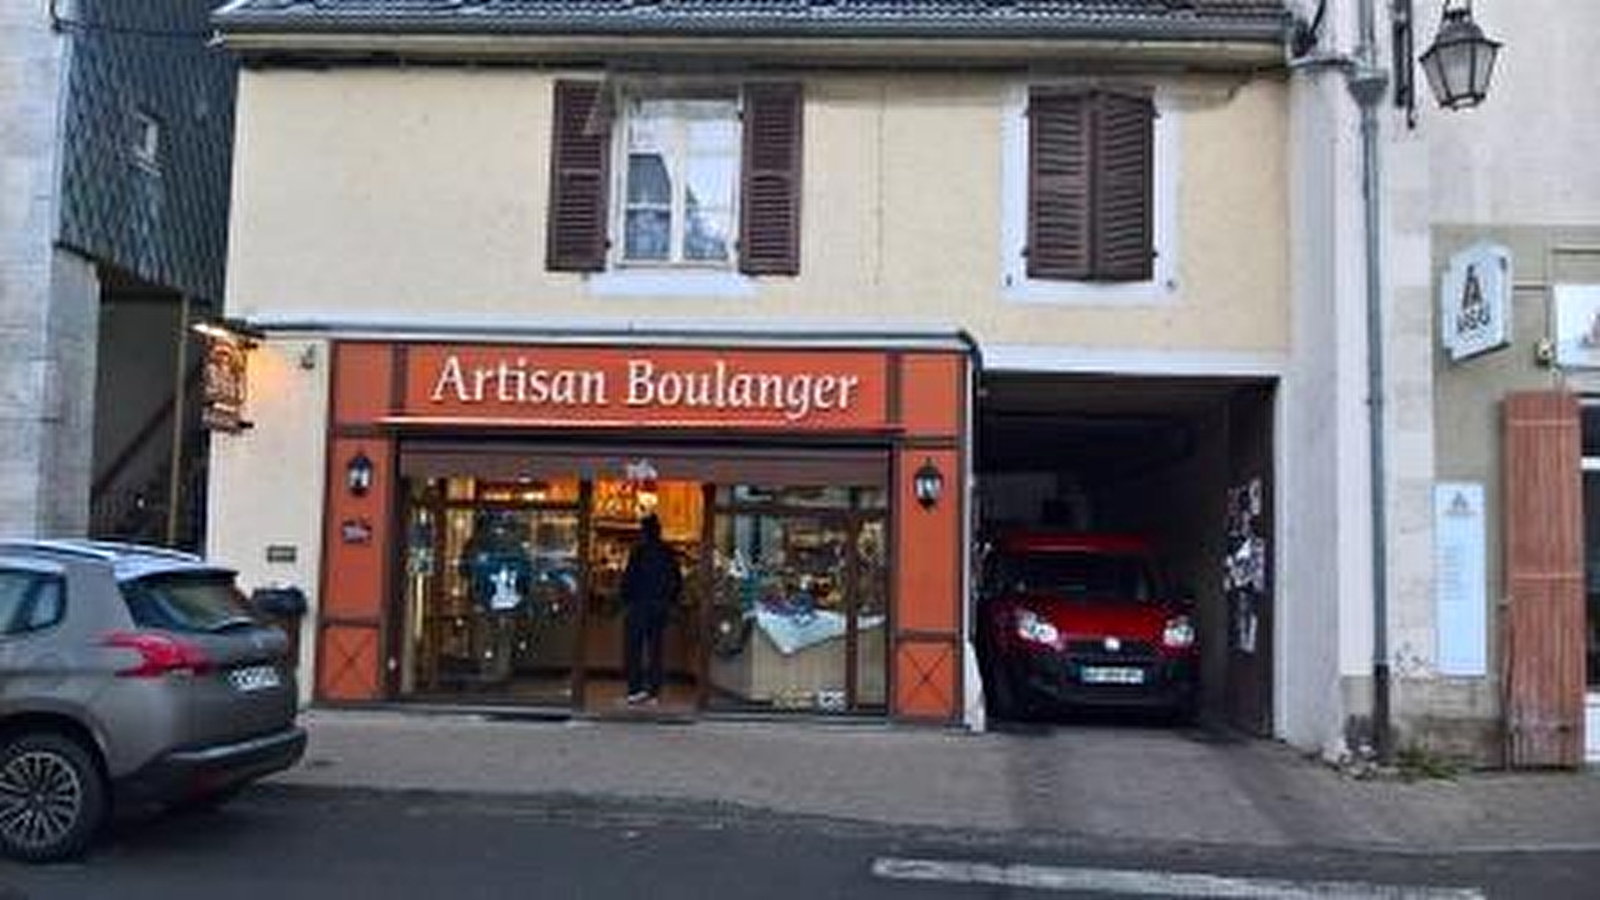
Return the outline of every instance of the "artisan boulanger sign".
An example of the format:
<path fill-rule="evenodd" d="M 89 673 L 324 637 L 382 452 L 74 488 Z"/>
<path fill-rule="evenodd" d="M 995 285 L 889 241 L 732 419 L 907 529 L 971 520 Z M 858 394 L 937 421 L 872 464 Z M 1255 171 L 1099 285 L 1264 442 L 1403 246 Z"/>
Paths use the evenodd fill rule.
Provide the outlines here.
<path fill-rule="evenodd" d="M 444 414 L 475 418 L 767 425 L 798 427 L 858 427 L 884 424 L 887 362 L 880 354 L 838 351 L 787 352 L 551 347 L 429 347 L 412 348 L 407 359 L 407 414 L 435 417 Z"/>

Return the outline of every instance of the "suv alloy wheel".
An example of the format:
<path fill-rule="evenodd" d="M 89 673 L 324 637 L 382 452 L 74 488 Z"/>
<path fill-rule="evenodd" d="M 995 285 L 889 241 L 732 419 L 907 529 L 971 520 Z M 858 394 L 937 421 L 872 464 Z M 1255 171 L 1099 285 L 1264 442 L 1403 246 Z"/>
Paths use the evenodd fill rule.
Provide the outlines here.
<path fill-rule="evenodd" d="M 10 739 L 0 751 L 0 851 L 17 858 L 32 861 L 48 861 L 78 856 L 85 850 L 106 813 L 106 795 L 99 768 L 86 750 L 75 740 L 55 732 L 31 732 Z"/>

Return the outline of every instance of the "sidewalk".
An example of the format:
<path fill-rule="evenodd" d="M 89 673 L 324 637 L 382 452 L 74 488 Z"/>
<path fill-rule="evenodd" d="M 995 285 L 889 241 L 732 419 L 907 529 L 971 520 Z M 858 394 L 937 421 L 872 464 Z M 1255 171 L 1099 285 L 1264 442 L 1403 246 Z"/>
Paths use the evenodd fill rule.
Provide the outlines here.
<path fill-rule="evenodd" d="M 312 710 L 302 717 L 311 737 L 304 763 L 273 781 L 297 785 L 538 795 L 578 795 L 627 800 L 688 800 L 887 824 L 1070 837 L 1428 852 L 1553 849 L 1600 850 L 1600 773 L 1469 774 L 1450 781 L 1353 780 L 1276 743 L 1211 740 L 1201 733 L 1150 728 L 1069 727 L 1033 734 L 976 734 L 884 725 L 704 721 L 687 724 L 577 720 L 553 722 L 495 720 L 468 714 Z"/>

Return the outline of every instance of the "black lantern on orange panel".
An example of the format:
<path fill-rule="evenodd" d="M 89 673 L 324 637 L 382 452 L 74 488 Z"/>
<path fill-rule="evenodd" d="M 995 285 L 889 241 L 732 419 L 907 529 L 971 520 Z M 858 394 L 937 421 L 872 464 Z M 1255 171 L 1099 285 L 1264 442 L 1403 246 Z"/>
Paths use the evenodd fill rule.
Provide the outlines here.
<path fill-rule="evenodd" d="M 358 450 L 355 456 L 351 457 L 347 464 L 346 471 L 346 479 L 347 487 L 351 494 L 357 497 L 365 496 L 372 486 L 374 475 L 374 465 L 372 461 L 362 450 Z"/>
<path fill-rule="evenodd" d="M 931 458 L 927 458 L 913 475 L 913 489 L 916 500 L 925 509 L 931 509 L 941 497 L 945 478 Z"/>
<path fill-rule="evenodd" d="M 1437 101 L 1444 109 L 1454 110 L 1470 108 L 1482 102 L 1487 93 L 1500 43 L 1486 37 L 1472 17 L 1470 1 L 1453 9 L 1446 0 L 1440 27 L 1433 44 L 1419 59 Z"/>

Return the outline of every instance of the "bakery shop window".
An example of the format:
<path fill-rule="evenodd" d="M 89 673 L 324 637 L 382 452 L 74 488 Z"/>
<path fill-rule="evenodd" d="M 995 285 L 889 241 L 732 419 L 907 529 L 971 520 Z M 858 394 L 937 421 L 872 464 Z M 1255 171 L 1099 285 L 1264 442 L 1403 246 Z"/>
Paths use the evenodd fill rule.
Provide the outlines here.
<path fill-rule="evenodd" d="M 751 707 L 819 713 L 881 712 L 886 705 L 886 496 L 881 487 L 798 487 L 742 484 L 718 486 L 712 537 L 710 704 L 715 707 Z"/>

